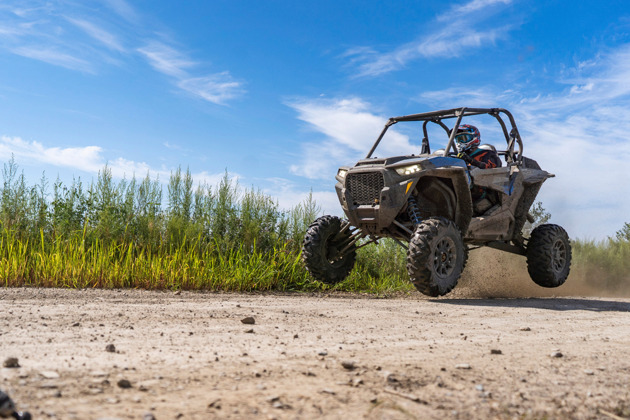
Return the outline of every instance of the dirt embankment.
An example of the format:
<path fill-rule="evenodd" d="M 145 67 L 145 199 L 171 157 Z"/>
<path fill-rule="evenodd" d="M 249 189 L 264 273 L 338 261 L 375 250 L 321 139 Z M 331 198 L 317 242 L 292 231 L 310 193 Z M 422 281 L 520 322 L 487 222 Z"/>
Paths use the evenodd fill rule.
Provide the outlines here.
<path fill-rule="evenodd" d="M 511 418 L 598 419 L 630 416 L 630 397 L 627 384 L 630 377 L 630 301 L 626 299 L 579 298 L 479 299 L 462 296 L 468 287 L 464 284 L 452 297 L 429 300 L 418 294 L 387 299 L 368 297 L 308 295 L 241 295 L 131 291 L 0 289 L 0 362 L 11 356 L 18 357 L 20 368 L 1 368 L 0 389 L 9 392 L 21 409 L 30 411 L 36 419 L 204 419 L 215 418 L 258 419 L 362 418 L 377 419 Z M 247 317 L 253 317 L 254 324 L 241 323 Z"/>

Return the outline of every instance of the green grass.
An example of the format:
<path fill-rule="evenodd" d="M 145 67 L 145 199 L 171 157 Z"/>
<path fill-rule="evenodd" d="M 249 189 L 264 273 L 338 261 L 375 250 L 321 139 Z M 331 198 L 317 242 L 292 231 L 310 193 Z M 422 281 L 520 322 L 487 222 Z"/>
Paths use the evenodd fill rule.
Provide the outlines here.
<path fill-rule="evenodd" d="M 573 258 L 572 271 L 582 277 L 583 282 L 599 290 L 605 290 L 611 292 L 627 291 L 630 286 L 630 240 L 615 238 L 609 238 L 603 241 L 579 240 L 572 242 Z"/>
<path fill-rule="evenodd" d="M 0 236 L 0 277 L 4 286 L 21 286 L 83 288 L 126 288 L 231 291 L 310 291 L 323 290 L 358 291 L 380 293 L 409 290 L 409 284 L 404 276 L 395 276 L 382 267 L 374 272 L 372 256 L 365 251 L 359 254 L 357 266 L 347 280 L 333 287 L 312 281 L 303 267 L 299 253 L 287 243 L 262 252 L 255 246 L 246 249 L 243 245 L 223 250 L 224 244 L 202 244 L 201 238 L 189 243 L 185 241 L 178 247 L 159 244 L 154 248 L 136 247 L 132 242 L 118 243 L 112 240 L 108 243 L 95 239 L 87 245 L 80 234 L 65 239 L 58 236 L 52 243 L 46 243 L 45 239 L 40 243 L 19 239 L 16 234 L 5 230 Z M 382 247 L 372 247 L 382 253 Z"/>
<path fill-rule="evenodd" d="M 312 196 L 288 211 L 281 210 L 276 201 L 259 190 L 242 188 L 226 174 L 217 186 L 194 185 L 190 172 L 179 170 L 172 173 L 166 188 L 166 201 L 162 184 L 148 176 L 141 180 L 132 179 L 115 182 L 109 169 L 105 167 L 87 187 L 78 179 L 67 186 L 57 180 L 49 191 L 49 182 L 44 176 L 38 185 L 29 186 L 12 159 L 3 168 L 3 183 L 0 192 L 0 285 L 78 288 L 126 288 L 231 291 L 310 291 L 333 290 L 352 292 L 386 293 L 412 290 L 405 269 L 405 251 L 392 241 L 386 240 L 358 250 L 356 267 L 345 281 L 335 286 L 328 286 L 311 280 L 300 260 L 301 245 L 307 226 L 321 213 Z M 627 289 L 630 281 L 630 225 L 615 237 L 603 241 L 573 240 L 573 275 L 583 276 L 582 282 L 610 291 Z"/>
<path fill-rule="evenodd" d="M 17 165 L 12 160 L 4 165 L 2 190 L 0 196 L 0 285 L 17 286 L 82 288 L 126 288 L 234 291 L 312 291 L 321 290 L 364 291 L 378 293 L 406 290 L 410 288 L 403 271 L 399 267 L 405 256 L 398 246 L 387 243 L 361 250 L 357 259 L 357 268 L 346 281 L 333 287 L 311 281 L 300 260 L 301 242 L 307 227 L 319 215 L 320 209 L 311 197 L 288 211 L 281 210 L 274 199 L 255 189 L 244 190 L 226 174 L 217 186 L 194 185 L 190 172 L 178 170 L 171 174 L 166 190 L 167 201 L 163 203 L 163 188 L 159 182 L 150 178 L 115 181 L 106 166 L 95 181 L 86 186 L 78 179 L 68 186 L 56 181 L 50 194 L 48 181 L 44 176 L 38 186 L 28 186 L 23 175 L 19 175 Z M 378 260 L 390 261 L 381 265 Z"/>

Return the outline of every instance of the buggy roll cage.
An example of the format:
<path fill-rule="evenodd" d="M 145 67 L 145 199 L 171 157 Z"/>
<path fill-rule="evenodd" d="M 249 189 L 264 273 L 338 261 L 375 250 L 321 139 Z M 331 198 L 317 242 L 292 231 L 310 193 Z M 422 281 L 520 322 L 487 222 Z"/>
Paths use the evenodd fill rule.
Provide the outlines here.
<path fill-rule="evenodd" d="M 448 156 L 451 149 L 455 149 L 453 145 L 455 134 L 463 117 L 486 114 L 493 116 L 499 122 L 506 140 L 507 148 L 504 152 L 499 152 L 499 154 L 505 154 L 508 164 L 514 163 L 521 166 L 523 157 L 523 144 L 514 119 L 512 115 L 508 110 L 501 108 L 469 108 L 463 107 L 451 109 L 396 117 L 390 118 L 369 152 L 366 157 L 366 160 L 370 158 L 389 128 L 391 126 L 399 122 L 414 121 L 424 121 L 423 128 L 423 134 L 421 154 L 430 154 L 430 149 L 427 130 L 427 126 L 429 122 L 437 124 L 443 128 L 449 137 L 448 143 L 444 151 L 444 156 Z M 441 120 L 457 118 L 453 129 L 449 129 Z M 504 114 L 509 120 L 511 127 L 509 133 L 507 127 L 500 114 Z M 518 152 L 514 151 L 515 144 L 518 144 Z"/>

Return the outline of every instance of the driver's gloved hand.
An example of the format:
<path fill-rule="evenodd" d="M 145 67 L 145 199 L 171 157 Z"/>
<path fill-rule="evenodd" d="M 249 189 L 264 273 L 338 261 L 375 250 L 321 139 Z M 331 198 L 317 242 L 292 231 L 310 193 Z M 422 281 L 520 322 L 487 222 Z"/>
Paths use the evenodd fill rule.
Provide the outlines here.
<path fill-rule="evenodd" d="M 457 154 L 457 158 L 464 160 L 467 164 L 469 164 L 473 162 L 473 160 L 469 155 L 464 152 L 461 152 Z"/>
<path fill-rule="evenodd" d="M 463 152 L 461 152 L 456 156 L 459 158 L 463 160 L 469 165 L 474 166 L 478 168 L 485 169 L 486 165 L 474 159 L 467 154 Z"/>

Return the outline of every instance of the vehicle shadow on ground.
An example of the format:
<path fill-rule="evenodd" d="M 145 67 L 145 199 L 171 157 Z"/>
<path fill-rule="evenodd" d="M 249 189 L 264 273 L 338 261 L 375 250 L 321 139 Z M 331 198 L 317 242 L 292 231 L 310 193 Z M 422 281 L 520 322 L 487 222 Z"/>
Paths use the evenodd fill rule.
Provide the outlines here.
<path fill-rule="evenodd" d="M 467 306 L 507 307 L 512 308 L 531 308 L 561 311 L 566 311 L 585 310 L 599 312 L 630 312 L 630 302 L 623 302 L 607 300 L 593 299 L 561 298 L 502 298 L 498 299 L 430 299 L 429 301 L 436 303 Z"/>

